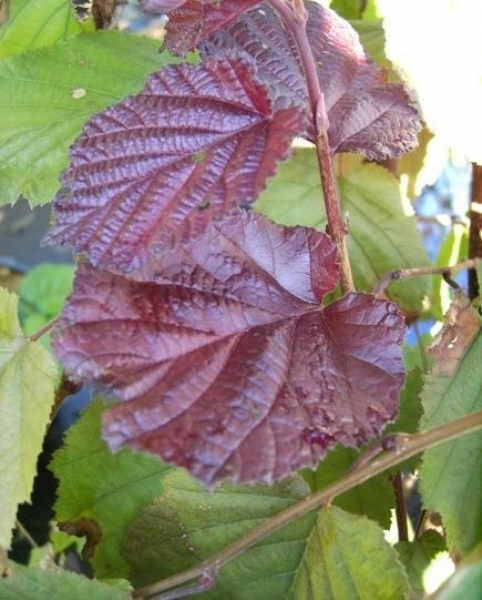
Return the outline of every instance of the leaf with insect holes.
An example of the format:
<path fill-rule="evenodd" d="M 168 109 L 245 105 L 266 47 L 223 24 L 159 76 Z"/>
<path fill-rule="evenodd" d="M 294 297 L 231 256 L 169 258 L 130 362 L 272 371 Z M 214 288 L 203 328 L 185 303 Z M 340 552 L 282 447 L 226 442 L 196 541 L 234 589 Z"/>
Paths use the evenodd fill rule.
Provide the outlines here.
<path fill-rule="evenodd" d="M 366 54 L 354 29 L 334 12 L 314 2 L 306 2 L 308 12 L 307 31 L 308 41 L 316 63 L 321 90 L 324 96 L 328 117 L 330 146 L 333 152 L 359 152 L 371 160 L 380 160 L 396 157 L 415 148 L 417 144 L 417 133 L 420 129 L 420 121 L 417 113 L 402 85 L 387 83 L 385 74 Z M 258 77 L 276 92 L 277 101 L 296 98 L 296 102 L 308 108 L 308 94 L 300 52 L 288 29 L 284 27 L 271 7 L 265 2 L 239 18 L 224 30 L 214 34 L 201 46 L 204 56 L 222 54 L 235 48 L 239 52 L 247 53 L 254 58 L 258 66 Z M 312 124 L 307 133 L 308 140 L 315 141 L 316 134 Z"/>
<path fill-rule="evenodd" d="M 209 485 L 224 475 L 243 482 L 279 479 L 303 466 L 314 466 L 329 448 L 339 443 L 356 447 L 379 434 L 382 428 L 396 417 L 398 396 L 403 379 L 400 345 L 406 327 L 395 305 L 366 294 L 352 293 L 324 308 L 319 302 L 336 284 L 339 275 L 336 248 L 326 235 L 304 227 L 289 228 L 277 225 L 261 215 L 241 212 L 211 224 L 203 235 L 164 258 L 162 266 L 154 260 L 130 279 L 94 269 L 85 262 L 79 267 L 72 294 L 55 329 L 53 347 L 70 374 L 78 379 L 95 381 L 108 387 L 124 401 L 105 412 L 103 435 L 113 451 L 125 445 L 154 453 L 185 468 Z"/>
<path fill-rule="evenodd" d="M 265 185 L 266 178 L 275 172 L 277 162 L 289 156 L 291 140 L 300 130 L 304 118 L 302 112 L 294 107 L 274 111 L 272 102 L 263 86 L 256 81 L 252 61 L 233 57 L 207 60 L 203 65 L 174 65 L 150 76 L 141 93 L 126 99 L 91 119 L 71 149 L 70 167 L 62 174 L 62 188 L 54 203 L 56 223 L 47 235 L 46 242 L 72 245 L 76 251 L 85 253 L 94 265 L 111 269 L 130 270 L 146 259 L 148 252 L 161 253 L 171 244 L 201 232 L 211 219 L 237 206 L 253 201 Z"/>

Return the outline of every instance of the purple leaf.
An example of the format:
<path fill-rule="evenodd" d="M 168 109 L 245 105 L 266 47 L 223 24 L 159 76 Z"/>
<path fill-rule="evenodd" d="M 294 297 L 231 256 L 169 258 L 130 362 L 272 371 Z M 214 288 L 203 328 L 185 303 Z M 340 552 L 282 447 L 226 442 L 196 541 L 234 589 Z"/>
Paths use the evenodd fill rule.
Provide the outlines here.
<path fill-rule="evenodd" d="M 310 44 L 318 69 L 318 75 L 328 114 L 330 146 L 333 152 L 358 152 L 373 160 L 382 160 L 395 157 L 416 147 L 420 123 L 418 115 L 403 87 L 399 85 L 387 83 L 385 73 L 367 57 L 354 29 L 334 12 L 314 2 L 306 2 L 309 13 L 307 32 Z M 240 17 L 224 31 L 217 32 L 202 45 L 204 56 L 221 54 L 234 48 L 252 56 L 258 66 L 258 77 L 269 87 L 279 106 L 284 98 L 308 109 L 308 94 L 299 52 L 289 32 L 280 22 L 276 14 L 266 2 Z M 314 142 L 316 135 L 312 124 L 306 137 Z"/>
<path fill-rule="evenodd" d="M 56 223 L 45 238 L 49 244 L 70 244 L 76 251 L 86 253 L 92 264 L 115 270 L 129 270 L 139 265 L 149 252 L 162 253 L 170 245 L 202 231 L 210 220 L 237 206 L 252 202 L 263 188 L 267 177 L 274 174 L 277 162 L 288 157 L 292 138 L 303 128 L 304 116 L 298 108 L 275 110 L 266 90 L 256 81 L 253 63 L 239 58 L 209 59 L 199 66 L 181 65 L 170 66 L 151 76 L 140 94 L 128 98 L 91 119 L 71 149 L 70 165 L 60 178 L 63 186 L 54 203 Z"/>
<path fill-rule="evenodd" d="M 168 259 L 161 270 L 153 262 L 136 275 L 142 282 L 94 269 L 86 262 L 79 267 L 74 289 L 53 335 L 55 351 L 73 377 L 106 385 L 123 401 L 104 414 L 104 435 L 112 450 L 126 445 L 156 453 L 165 460 L 185 467 L 208 484 L 225 475 L 239 481 L 274 480 L 305 466 L 313 466 L 337 443 L 357 447 L 379 434 L 386 423 L 394 419 L 403 375 L 400 346 L 405 327 L 395 305 L 370 295 L 353 293 L 323 308 L 321 298 L 337 284 L 338 266 L 335 248 L 327 236 L 312 229 L 282 227 L 257 214 L 240 213 L 211 224 L 203 235 Z"/>
<path fill-rule="evenodd" d="M 189 51 L 197 47 L 200 41 L 204 40 L 216 31 L 225 27 L 248 9 L 258 4 L 260 0 L 224 0 L 220 2 L 189 0 L 187 2 L 177 3 L 172 7 L 166 29 L 165 45 L 173 54 L 184 55 Z M 151 5 L 157 0 L 150 0 Z"/>

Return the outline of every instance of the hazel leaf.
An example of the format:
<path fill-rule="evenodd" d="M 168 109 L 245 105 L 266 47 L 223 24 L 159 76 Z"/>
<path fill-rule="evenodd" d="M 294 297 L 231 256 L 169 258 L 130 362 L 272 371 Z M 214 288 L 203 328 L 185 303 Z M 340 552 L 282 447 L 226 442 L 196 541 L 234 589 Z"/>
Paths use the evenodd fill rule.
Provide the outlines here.
<path fill-rule="evenodd" d="M 304 466 L 314 466 L 337 442 L 355 448 L 376 436 L 396 416 L 399 390 L 403 380 L 400 344 L 406 327 L 395 305 L 367 294 L 352 293 L 324 308 L 319 302 L 339 279 L 336 249 L 326 235 L 307 228 L 278 226 L 259 214 L 240 213 L 211 224 L 204 234 L 160 264 L 154 261 L 135 274 L 138 280 L 92 269 L 86 262 L 80 266 L 71 296 L 56 329 L 53 343 L 57 354 L 74 378 L 98 381 L 124 401 L 105 412 L 103 433 L 113 451 L 125 445 L 157 454 L 165 460 L 185 467 L 208 485 L 225 476 L 243 482 L 278 479 Z"/>
<path fill-rule="evenodd" d="M 162 253 L 170 245 L 202 232 L 211 219 L 237 206 L 252 202 L 263 188 L 267 177 L 274 174 L 277 162 L 289 156 L 291 140 L 300 130 L 303 119 L 301 111 L 295 107 L 274 111 L 273 104 L 263 86 L 256 81 L 253 62 L 233 57 L 209 60 L 201 65 L 172 65 L 150 76 L 141 94 L 128 98 L 91 119 L 72 148 L 69 168 L 62 175 L 62 188 L 55 201 L 56 223 L 47 236 L 48 243 L 70 244 L 78 252 L 85 252 L 95 266 L 128 271 L 143 262 L 149 252 Z"/>

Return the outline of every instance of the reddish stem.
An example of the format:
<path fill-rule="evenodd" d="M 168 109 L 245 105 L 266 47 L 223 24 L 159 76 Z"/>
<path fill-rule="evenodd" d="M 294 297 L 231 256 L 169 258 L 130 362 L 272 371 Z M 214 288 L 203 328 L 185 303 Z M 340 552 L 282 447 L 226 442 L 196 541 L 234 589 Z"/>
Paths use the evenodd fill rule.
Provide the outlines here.
<path fill-rule="evenodd" d="M 312 121 L 316 131 L 316 148 L 327 218 L 327 232 L 338 248 L 340 259 L 340 283 L 341 289 L 344 294 L 354 290 L 354 287 L 346 242 L 347 226 L 342 214 L 335 174 L 333 164 L 333 157 L 329 146 L 328 131 L 329 124 L 323 94 L 321 89 L 315 61 L 306 32 L 306 23 L 308 14 L 302 0 L 292 0 L 291 5 L 284 0 L 268 0 L 281 19 L 286 29 L 290 31 L 297 46 L 307 85 L 312 117 Z"/>

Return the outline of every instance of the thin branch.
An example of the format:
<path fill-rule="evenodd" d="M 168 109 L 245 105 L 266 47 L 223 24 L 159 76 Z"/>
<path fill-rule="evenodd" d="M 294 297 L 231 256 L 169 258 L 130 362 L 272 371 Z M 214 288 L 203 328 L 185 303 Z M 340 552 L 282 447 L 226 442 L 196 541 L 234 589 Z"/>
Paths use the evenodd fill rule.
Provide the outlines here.
<path fill-rule="evenodd" d="M 312 117 L 312 122 L 316 132 L 316 149 L 327 219 L 327 232 L 337 247 L 340 259 L 340 285 L 343 295 L 354 290 L 354 286 L 349 259 L 346 239 L 348 228 L 342 213 L 331 150 L 329 145 L 328 132 L 329 123 L 324 98 L 323 90 L 321 89 L 316 64 L 306 32 L 307 12 L 303 2 L 295 0 L 290 5 L 283 0 L 268 0 L 293 38 L 297 46 L 307 86 Z"/>
<path fill-rule="evenodd" d="M 206 575 L 213 576 L 226 563 L 292 521 L 330 502 L 334 498 L 365 482 L 369 479 L 387 470 L 425 450 L 459 437 L 482 429 L 482 410 L 426 431 L 413 434 L 390 434 L 378 440 L 374 448 L 364 453 L 356 463 L 356 468 L 352 468 L 342 479 L 320 491 L 313 494 L 282 511 L 199 565 L 134 592 L 133 598 L 167 599 L 159 593 L 195 580 L 202 582 Z M 178 599 L 182 597 L 181 588 L 176 591 Z M 192 589 L 191 585 L 186 590 Z"/>
<path fill-rule="evenodd" d="M 398 541 L 408 541 L 409 537 L 408 533 L 407 512 L 403 476 L 399 469 L 392 478 L 391 476 L 391 483 L 394 491 L 396 503 L 395 504 L 395 510 L 398 534 Z"/>
<path fill-rule="evenodd" d="M 37 548 L 39 547 L 29 532 L 20 521 L 21 520 L 16 519 L 16 521 L 15 526 L 21 536 L 22 537 L 26 540 L 27 540 L 31 547 L 32 548 Z"/>
<path fill-rule="evenodd" d="M 453 266 L 445 266 L 441 267 L 437 266 L 412 268 L 406 269 L 398 269 L 387 273 L 382 276 L 373 288 L 372 292 L 375 296 L 380 297 L 391 283 L 396 281 L 400 281 L 412 278 L 424 276 L 439 275 L 450 277 L 454 273 L 468 269 L 474 269 L 478 264 L 482 263 L 482 259 L 469 259 L 461 262 Z"/>
<path fill-rule="evenodd" d="M 28 336 L 31 342 L 32 341 L 36 341 L 43 335 L 51 331 L 59 319 L 59 317 L 56 317 L 30 336 Z"/>
<path fill-rule="evenodd" d="M 449 227 L 454 225 L 458 225 L 469 226 L 469 220 L 466 216 L 462 215 L 454 214 L 446 214 L 442 213 L 433 215 L 423 215 L 416 213 L 415 217 L 419 223 L 435 224 L 440 225 L 445 227 Z"/>

